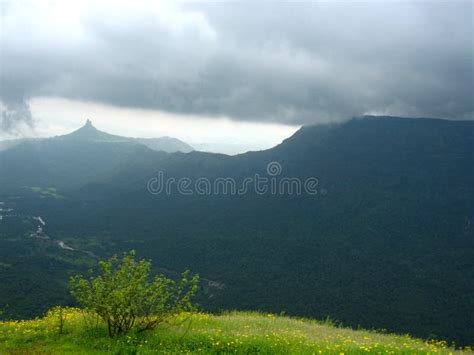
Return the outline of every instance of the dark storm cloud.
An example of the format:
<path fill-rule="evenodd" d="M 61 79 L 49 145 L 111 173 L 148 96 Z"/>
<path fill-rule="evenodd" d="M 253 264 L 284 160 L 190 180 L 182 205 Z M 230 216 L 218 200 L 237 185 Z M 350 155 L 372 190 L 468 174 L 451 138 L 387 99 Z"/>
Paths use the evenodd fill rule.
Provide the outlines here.
<path fill-rule="evenodd" d="M 86 12 L 77 28 L 58 33 L 34 30 L 35 26 L 25 26 L 24 16 L 16 18 L 12 8 L 3 15 L 9 19 L 2 32 L 1 98 L 5 103 L 11 102 L 10 97 L 25 99 L 38 96 L 55 96 L 106 103 L 118 106 L 147 108 L 209 116 L 228 116 L 234 119 L 304 124 L 344 118 L 368 113 L 451 118 L 473 118 L 473 79 L 472 4 L 468 2 L 323 3 L 235 3 L 187 4 L 162 16 L 143 10 L 105 12 L 100 10 Z"/>

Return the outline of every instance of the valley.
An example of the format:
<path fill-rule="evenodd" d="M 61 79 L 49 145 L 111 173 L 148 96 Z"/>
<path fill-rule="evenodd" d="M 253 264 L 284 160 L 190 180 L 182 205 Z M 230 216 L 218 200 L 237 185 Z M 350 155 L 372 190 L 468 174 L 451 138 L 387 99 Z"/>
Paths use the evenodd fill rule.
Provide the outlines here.
<path fill-rule="evenodd" d="M 365 117 L 351 120 L 343 124 L 306 127 L 273 149 L 234 156 L 197 152 L 171 154 L 153 151 L 145 147 L 61 140 L 65 148 L 53 151 L 47 145 L 41 150 L 42 162 L 34 168 L 40 174 L 24 175 L 24 167 L 12 165 L 14 161 L 31 162 L 36 155 L 26 145 L 13 148 L 0 155 L 1 200 L 21 216 L 40 216 L 47 225 L 47 234 L 53 244 L 24 237 L 36 231 L 39 221 L 29 218 L 3 219 L 0 224 L 1 260 L 13 268 L 0 268 L 0 280 L 10 286 L 1 290 L 5 317 L 34 317 L 55 304 L 74 305 L 65 286 L 68 277 L 95 264 L 97 259 L 134 249 L 140 257 L 152 259 L 157 271 L 173 276 L 173 272 L 190 268 L 206 280 L 199 301 L 204 310 L 244 309 L 336 320 L 347 326 L 405 332 L 424 338 L 435 337 L 464 345 L 472 343 L 473 279 L 474 242 L 472 224 L 474 130 L 472 122 Z M 256 174 L 268 177 L 267 164 L 278 161 L 283 171 L 275 178 L 294 177 L 303 180 L 314 176 L 326 193 L 315 195 L 261 195 L 251 190 L 245 194 L 182 195 L 178 193 L 154 195 L 147 190 L 147 182 L 161 171 L 178 180 L 184 177 L 194 180 L 204 176 L 211 181 L 221 177 L 231 178 L 238 184 Z M 26 284 L 36 291 L 15 297 Z M 24 282 L 14 284 L 7 280 L 23 273 Z M 23 186 L 37 186 L 41 189 L 24 189 Z"/>

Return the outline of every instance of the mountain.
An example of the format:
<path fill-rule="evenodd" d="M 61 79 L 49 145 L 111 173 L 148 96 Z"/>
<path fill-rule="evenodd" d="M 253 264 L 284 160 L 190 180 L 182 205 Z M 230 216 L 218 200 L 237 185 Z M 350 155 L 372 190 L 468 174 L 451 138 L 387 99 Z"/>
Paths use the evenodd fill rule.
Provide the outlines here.
<path fill-rule="evenodd" d="M 87 142 L 96 142 L 131 143 L 136 143 L 144 145 L 153 150 L 168 152 L 181 152 L 186 153 L 194 150 L 193 148 L 187 144 L 175 138 L 170 137 L 150 138 L 134 138 L 118 136 L 109 134 L 96 129 L 90 120 L 87 120 L 84 126 L 77 130 L 67 135 L 56 137 L 57 139 L 66 140 L 73 140 Z"/>
<path fill-rule="evenodd" d="M 0 152 L 4 151 L 20 144 L 28 142 L 32 142 L 42 140 L 39 138 L 17 138 L 19 139 L 14 139 L 4 140 L 0 141 Z"/>
<path fill-rule="evenodd" d="M 59 302 L 69 303 L 66 288 L 56 281 L 77 269 L 86 268 L 85 250 L 101 257 L 135 248 L 140 257 L 149 258 L 165 272 L 190 268 L 204 278 L 202 306 L 206 309 L 250 309 L 337 320 L 348 326 L 382 329 L 424 337 L 444 338 L 462 345 L 473 344 L 474 282 L 474 122 L 390 117 L 360 117 L 342 123 L 304 127 L 279 145 L 269 150 L 232 156 L 199 152 L 165 154 L 139 146 L 120 143 L 121 152 L 103 151 L 103 143 L 94 150 L 96 161 L 88 162 L 82 145 L 59 145 L 47 152 L 57 166 L 41 165 L 42 173 L 31 177 L 29 184 L 44 190 L 21 190 L 3 187 L 0 200 L 23 216 L 0 221 L 1 261 L 12 267 L 0 269 L 0 280 L 9 280 L 0 298 L 11 307 L 5 314 L 24 317 Z M 10 186 L 19 186 L 24 177 L 26 166 L 34 166 L 41 155 L 24 154 L 15 166 L 10 159 L 9 172 L 0 170 L 0 182 L 8 174 Z M 40 215 L 45 222 L 44 231 L 51 239 L 65 241 L 75 251 L 59 250 L 52 245 L 26 238 L 36 224 L 25 217 Z M 23 285 L 38 285 L 43 296 L 52 294 L 51 301 L 35 299 L 35 291 L 25 295 L 12 281 L 12 270 L 22 270 Z M 245 193 L 223 193 L 222 183 L 234 184 L 237 191 L 246 186 Z M 267 192 L 247 181 L 258 178 L 267 178 Z M 171 188 L 158 193 L 157 179 L 161 175 Z M 100 168 L 101 160 L 114 166 L 93 174 L 84 172 Z M 289 185 L 299 183 L 303 193 L 289 193 Z M 65 161 L 57 150 L 68 150 L 71 161 Z M 65 179 L 57 172 L 77 169 Z M 51 270 L 38 274 L 28 273 L 34 262 L 35 270 Z M 283 180 L 284 193 L 273 191 L 272 183 L 280 189 Z M 303 190 L 307 181 L 313 182 L 313 189 Z M 0 161 L 4 161 L 11 149 L 0 154 Z M 53 197 L 49 187 L 64 198 Z M 74 185 L 65 181 L 77 175 Z M 210 183 L 211 191 L 201 190 Z M 216 181 L 221 181 L 217 192 Z"/>
<path fill-rule="evenodd" d="M 39 138 L 25 138 L 10 140 L 0 141 L 0 152 L 25 143 L 32 144 L 40 144 L 46 141 L 74 141 L 86 143 L 132 143 L 141 144 L 148 147 L 153 150 L 168 152 L 177 152 L 179 151 L 185 153 L 193 151 L 193 148 L 189 145 L 175 138 L 170 137 L 150 138 L 135 138 L 118 136 L 106 133 L 95 128 L 90 120 L 87 120 L 84 126 L 73 132 L 66 135 L 43 139 Z"/>
<path fill-rule="evenodd" d="M 88 119 L 86 124 L 78 130 L 66 135 L 43 139 L 27 139 L 15 141 L 9 141 L 3 146 L 7 148 L 0 152 L 0 191 L 26 186 L 46 186 L 52 185 L 58 188 L 77 188 L 88 182 L 90 182 L 112 173 L 115 167 L 128 159 L 132 159 L 135 153 L 148 149 L 155 150 L 157 156 L 170 152 L 178 151 L 189 152 L 193 149 L 185 143 L 173 138 L 168 137 L 147 139 L 122 137 L 109 134 L 96 129 Z"/>

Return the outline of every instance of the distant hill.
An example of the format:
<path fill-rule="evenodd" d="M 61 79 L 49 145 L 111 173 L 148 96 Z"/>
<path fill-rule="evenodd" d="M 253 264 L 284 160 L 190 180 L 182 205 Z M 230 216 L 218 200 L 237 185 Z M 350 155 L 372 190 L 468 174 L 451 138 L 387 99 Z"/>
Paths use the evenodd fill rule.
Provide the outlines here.
<path fill-rule="evenodd" d="M 147 148 L 156 151 L 158 155 L 170 152 L 191 152 L 193 148 L 181 141 L 171 137 L 153 138 L 131 138 L 112 135 L 96 129 L 88 119 L 86 124 L 78 130 L 66 135 L 42 139 L 22 139 L 15 141 L 7 141 L 3 143 L 3 152 L 0 148 L 0 190 L 23 186 L 40 185 L 53 185 L 60 188 L 77 188 L 88 182 L 94 181 L 113 172 L 114 168 L 122 162 L 133 158 L 134 152 L 140 152 Z"/>
<path fill-rule="evenodd" d="M 304 127 L 281 144 L 269 150 L 230 156 L 192 151 L 188 154 L 155 152 L 145 147 L 120 143 L 120 149 L 110 145 L 65 145 L 40 150 L 32 156 L 32 148 L 11 149 L 0 154 L 0 163 L 10 168 L 0 170 L 0 179 L 11 185 L 0 184 L 3 200 L 25 215 L 41 216 L 46 222 L 46 233 L 57 239 L 70 238 L 66 241 L 75 247 L 106 256 L 113 252 L 136 249 L 141 257 L 149 258 L 164 271 L 189 268 L 221 286 L 207 285 L 202 303 L 205 309 L 249 309 L 339 320 L 348 326 L 383 329 L 426 337 L 447 338 L 461 345 L 473 344 L 474 284 L 474 122 L 390 117 L 360 117 L 341 123 Z M 260 193 L 251 187 L 245 194 L 202 193 L 180 194 L 176 192 L 152 195 L 146 186 L 160 171 L 166 179 L 189 178 L 191 185 L 201 177 L 213 182 L 218 178 L 233 179 L 239 188 L 250 177 L 309 179 L 318 178 L 317 195 Z M 25 284 L 32 284 L 37 277 L 27 271 L 30 260 L 35 260 L 36 269 L 51 270 L 40 275 L 59 274 L 61 268 L 48 269 L 58 257 L 50 250 L 47 259 L 25 239 L 15 242 L 13 235 L 28 234 L 27 222 L 0 225 L 0 241 L 9 245 L 0 255 L 11 268 L 0 268 L 0 279 L 11 280 L 14 265 L 20 265 Z M 47 302 L 34 299 L 34 291 L 19 298 L 22 289 L 7 281 L 8 286 L 0 296 L 10 307 L 5 314 L 23 316 L 48 306 Z M 24 184 L 28 173 L 28 186 L 58 187 L 62 199 L 32 192 L 22 194 L 12 188 Z M 60 263 L 69 270 L 76 268 L 79 261 L 65 261 L 65 256 L 83 258 L 83 253 L 61 251 Z M 68 298 L 66 289 L 54 286 L 54 297 Z M 42 295 L 47 295 L 47 282 L 41 282 Z"/>
<path fill-rule="evenodd" d="M 87 120 L 84 126 L 77 130 L 69 134 L 50 138 L 26 138 L 10 140 L 0 141 L 0 152 L 24 143 L 36 144 L 52 140 L 71 141 L 102 143 L 135 143 L 144 145 L 153 150 L 168 152 L 181 152 L 186 153 L 194 150 L 190 145 L 189 145 L 175 138 L 170 137 L 150 138 L 135 138 L 118 136 L 106 133 L 95 128 L 90 120 Z"/>
<path fill-rule="evenodd" d="M 100 131 L 95 128 L 90 120 L 87 120 L 85 125 L 76 131 L 67 135 L 56 137 L 56 139 L 67 140 L 71 140 L 97 142 L 124 143 L 136 143 L 144 145 L 153 150 L 171 153 L 172 152 L 181 152 L 186 153 L 194 150 L 190 145 L 189 145 L 175 138 L 170 137 L 150 138 L 132 138 L 113 135 Z"/>

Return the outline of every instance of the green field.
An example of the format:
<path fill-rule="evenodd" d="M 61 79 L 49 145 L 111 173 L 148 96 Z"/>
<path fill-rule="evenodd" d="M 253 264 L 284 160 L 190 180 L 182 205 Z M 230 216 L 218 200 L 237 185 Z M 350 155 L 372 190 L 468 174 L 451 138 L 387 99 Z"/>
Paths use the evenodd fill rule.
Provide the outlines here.
<path fill-rule="evenodd" d="M 114 340 L 108 337 L 105 325 L 77 309 L 67 309 L 63 311 L 64 325 L 62 334 L 59 333 L 59 317 L 57 312 L 50 312 L 46 317 L 33 320 L 0 322 L 0 353 L 13 354 L 61 354 L 65 353 L 98 354 L 196 353 L 279 354 L 356 354 L 369 353 L 442 354 L 469 353 L 454 350 L 441 341 L 425 341 L 404 335 L 383 334 L 371 331 L 347 329 L 335 326 L 329 321 L 323 322 L 257 313 L 243 312 L 234 312 L 216 315 L 202 313 L 182 314 L 168 324 L 164 324 L 152 331 L 137 333 L 130 333 Z"/>

